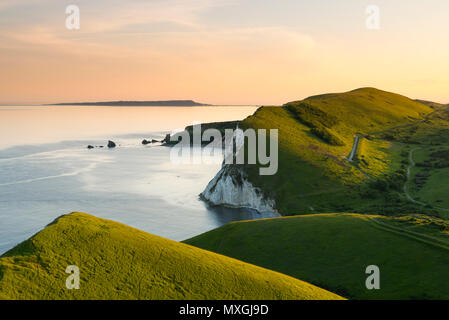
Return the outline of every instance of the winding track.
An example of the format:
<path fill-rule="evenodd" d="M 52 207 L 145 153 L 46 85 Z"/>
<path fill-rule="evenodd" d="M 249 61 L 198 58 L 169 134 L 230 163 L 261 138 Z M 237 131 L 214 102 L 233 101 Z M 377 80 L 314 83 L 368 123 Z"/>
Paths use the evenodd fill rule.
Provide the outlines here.
<path fill-rule="evenodd" d="M 410 151 L 409 155 L 409 159 L 410 163 L 407 169 L 407 180 L 404 184 L 403 190 L 405 195 L 408 200 L 414 203 L 419 205 L 426 206 L 427 204 L 419 201 L 413 198 L 410 194 L 408 190 L 408 184 L 410 180 L 411 176 L 411 170 L 415 165 L 413 158 L 413 152 L 421 148 L 415 148 Z M 427 120 L 434 114 L 444 110 L 449 110 L 449 107 L 436 110 L 426 115 L 423 119 L 404 125 L 397 126 L 375 132 L 370 133 L 367 135 L 372 135 L 390 131 L 396 129 L 403 128 L 425 122 Z M 350 154 L 347 160 L 352 163 L 356 155 L 358 147 L 360 140 L 366 136 L 361 135 L 357 135 L 354 140 L 354 143 Z M 448 212 L 449 212 L 449 209 L 441 207 L 434 206 L 434 208 Z M 373 179 L 363 171 L 359 168 L 356 168 L 366 176 L 371 179 Z"/>
<path fill-rule="evenodd" d="M 422 233 L 404 229 L 399 227 L 392 226 L 379 220 L 374 217 L 369 217 L 366 221 L 372 222 L 374 227 L 385 231 L 390 232 L 416 240 L 445 250 L 449 250 L 449 243 L 440 239 Z"/>
<path fill-rule="evenodd" d="M 359 141 L 361 137 L 360 136 L 356 136 L 354 142 L 353 147 L 349 156 L 348 159 L 349 162 L 352 162 L 354 157 L 355 157 L 358 147 Z"/>
<path fill-rule="evenodd" d="M 347 162 L 353 162 L 355 157 L 357 153 L 359 143 L 362 138 L 364 138 L 364 136 L 355 136 L 353 147 L 350 154 L 348 158 L 345 158 L 349 161 Z M 354 167 L 366 177 L 371 180 L 376 180 L 372 177 L 358 166 L 359 165 L 354 165 Z"/>
<path fill-rule="evenodd" d="M 410 180 L 411 176 L 411 170 L 415 165 L 415 163 L 413 159 L 413 152 L 420 149 L 421 148 L 415 148 L 410 151 L 409 155 L 409 159 L 410 163 L 407 169 L 407 180 L 404 184 L 404 192 L 408 200 L 414 203 L 425 206 L 427 204 L 416 200 L 411 196 L 408 190 L 408 184 Z M 437 206 L 434 206 L 434 208 L 448 212 L 449 212 L 449 209 Z"/>
<path fill-rule="evenodd" d="M 385 129 L 369 133 L 366 135 L 362 135 L 356 136 L 354 142 L 353 147 L 349 156 L 348 159 L 349 162 L 352 162 L 357 152 L 359 141 L 363 138 L 370 135 L 375 135 L 377 134 L 386 132 L 397 129 L 404 128 L 425 122 L 427 120 L 433 115 L 441 111 L 448 110 L 449 110 L 449 107 L 445 108 L 444 108 L 436 110 L 424 116 L 423 119 L 418 120 L 411 123 L 406 124 L 392 127 Z"/>
<path fill-rule="evenodd" d="M 407 180 L 404 184 L 404 192 L 408 200 L 414 203 L 422 205 L 426 205 L 427 204 L 416 200 L 412 197 L 408 191 L 408 184 L 410 180 L 411 176 L 411 170 L 415 165 L 415 163 L 413 159 L 413 152 L 421 148 L 416 148 L 411 150 L 410 149 L 409 157 L 409 161 L 410 163 L 407 169 Z"/>

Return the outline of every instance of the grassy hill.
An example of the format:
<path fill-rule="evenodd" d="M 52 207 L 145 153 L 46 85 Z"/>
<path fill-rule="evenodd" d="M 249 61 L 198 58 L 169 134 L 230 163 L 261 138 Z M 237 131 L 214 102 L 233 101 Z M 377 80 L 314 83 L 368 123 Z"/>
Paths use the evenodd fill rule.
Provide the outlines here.
<path fill-rule="evenodd" d="M 390 214 L 409 212 L 425 212 L 431 214 L 438 214 L 437 210 L 425 208 L 407 200 L 402 191 L 406 178 L 406 169 L 407 153 L 410 141 L 395 140 L 390 133 L 396 130 L 403 130 L 424 124 L 436 111 L 427 105 L 400 95 L 371 88 L 363 88 L 344 93 L 328 94 L 311 97 L 301 101 L 290 102 L 280 107 L 260 107 L 257 112 L 240 123 L 241 128 L 270 129 L 279 129 L 279 170 L 275 176 L 259 176 L 258 165 L 246 165 L 245 169 L 251 182 L 276 201 L 277 208 L 282 215 L 290 215 L 323 212 L 356 212 Z M 356 136 L 364 137 L 359 144 L 355 161 L 351 162 L 347 161 Z M 449 124 L 449 115 L 445 115 L 444 124 Z M 422 135 L 428 137 L 428 132 Z"/>
<path fill-rule="evenodd" d="M 449 222 L 420 215 L 392 218 L 377 216 L 346 214 L 320 214 L 241 222 L 235 222 L 190 239 L 186 243 L 299 278 L 337 293 L 347 298 L 360 299 L 449 299 Z M 366 275 L 365 270 L 368 265 L 377 265 L 380 269 L 380 290 L 367 290 L 365 286 Z"/>
<path fill-rule="evenodd" d="M 391 130 L 373 135 L 374 140 L 387 139 L 402 150 L 400 156 L 396 161 L 396 163 L 400 161 L 403 168 L 410 171 L 410 176 L 407 182 L 407 188 L 409 195 L 416 203 L 420 203 L 422 208 L 436 212 L 441 217 L 449 220 L 449 202 L 447 198 L 449 191 L 449 151 L 447 147 L 449 143 L 449 107 L 443 107 L 438 109 L 423 120 L 411 125 L 403 127 L 395 128 Z"/>
<path fill-rule="evenodd" d="M 447 196 L 449 193 L 449 148 L 445 146 L 421 146 L 413 149 L 412 158 L 415 163 L 411 168 L 411 178 L 408 184 L 408 189 L 413 199 L 420 202 L 425 201 L 427 205 L 442 210 L 441 216 L 449 219 L 449 200 Z"/>
<path fill-rule="evenodd" d="M 339 296 L 294 278 L 200 249 L 152 235 L 115 222 L 101 219 L 82 213 L 73 213 L 61 217 L 34 236 L 3 255 L 0 259 L 0 299 L 339 299 Z M 80 269 L 80 277 L 81 281 L 79 290 L 69 290 L 64 286 L 68 276 L 65 272 L 67 265 L 77 265 Z"/>
<path fill-rule="evenodd" d="M 424 104 L 434 109 L 440 109 L 448 107 L 449 105 L 447 105 L 431 101 L 417 99 L 416 101 L 420 103 Z"/>

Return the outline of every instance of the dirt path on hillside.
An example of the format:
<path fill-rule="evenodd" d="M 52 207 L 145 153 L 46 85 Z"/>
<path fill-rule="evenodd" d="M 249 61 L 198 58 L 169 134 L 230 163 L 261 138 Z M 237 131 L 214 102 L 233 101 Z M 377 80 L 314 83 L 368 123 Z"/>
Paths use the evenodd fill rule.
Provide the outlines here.
<path fill-rule="evenodd" d="M 407 169 L 407 180 L 404 184 L 404 192 L 408 200 L 414 203 L 425 206 L 428 204 L 418 201 L 411 196 L 408 190 L 408 183 L 410 182 L 411 178 L 411 169 L 416 165 L 413 159 L 413 152 L 422 148 L 416 148 L 411 150 L 410 149 L 409 157 L 409 161 L 410 163 Z M 433 206 L 434 208 L 445 211 L 449 212 L 449 209 L 441 207 L 435 206 Z"/>
<path fill-rule="evenodd" d="M 421 148 L 416 148 L 411 150 L 410 149 L 409 157 L 409 161 L 410 163 L 407 169 L 407 180 L 404 184 L 404 192 L 408 200 L 414 203 L 422 205 L 426 205 L 425 203 L 415 200 L 410 194 L 408 190 L 408 183 L 410 182 L 411 176 L 411 170 L 415 165 L 415 163 L 413 159 L 413 152 Z"/>
<path fill-rule="evenodd" d="M 352 162 L 354 157 L 355 157 L 358 147 L 359 141 L 361 138 L 360 136 L 356 136 L 354 140 L 354 142 L 353 147 L 349 156 L 348 159 L 349 162 Z"/>
<path fill-rule="evenodd" d="M 371 135 L 375 135 L 398 129 L 407 128 L 405 127 L 413 126 L 417 124 L 425 122 L 427 120 L 433 115 L 437 113 L 442 111 L 449 110 L 449 106 L 448 108 L 444 108 L 436 110 L 426 115 L 421 119 L 407 124 L 391 127 L 386 129 L 374 132 L 368 133 L 367 136 Z"/>
<path fill-rule="evenodd" d="M 391 127 L 386 129 L 370 133 L 363 135 L 364 134 L 356 135 L 352 149 L 350 154 L 347 159 L 349 162 L 353 162 L 354 158 L 357 154 L 358 147 L 361 139 L 368 137 L 372 135 L 375 135 L 393 130 L 415 125 L 422 123 L 429 119 L 433 115 L 442 111 L 449 110 L 449 107 L 446 108 L 438 109 L 426 115 L 421 119 L 408 124 Z M 422 204 L 418 201 L 414 200 L 406 190 L 406 183 L 404 186 L 404 191 L 408 199 L 412 202 Z M 360 172 L 371 179 L 375 180 L 357 166 L 355 166 Z M 410 166 L 408 170 L 412 169 Z M 412 162 L 414 160 L 411 160 L 411 164 Z"/>
<path fill-rule="evenodd" d="M 375 218 L 371 217 L 366 220 L 373 223 L 376 228 L 389 232 L 390 232 L 413 239 L 445 250 L 449 250 L 449 243 L 447 242 L 432 236 L 418 232 L 413 231 L 390 225 L 390 224 L 381 221 Z"/>

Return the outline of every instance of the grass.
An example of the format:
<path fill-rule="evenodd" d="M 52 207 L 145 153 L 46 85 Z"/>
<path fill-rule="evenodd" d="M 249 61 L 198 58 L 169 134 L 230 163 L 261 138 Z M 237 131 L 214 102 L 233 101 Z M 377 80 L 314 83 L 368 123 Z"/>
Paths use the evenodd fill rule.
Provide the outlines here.
<path fill-rule="evenodd" d="M 389 127 L 399 125 L 405 125 L 423 117 L 434 110 L 429 107 L 400 95 L 372 88 L 361 88 L 349 92 L 337 94 L 331 94 L 311 97 L 304 100 L 327 113 L 339 119 L 334 128 L 337 132 L 351 136 L 355 133 L 368 134 L 377 131 L 383 130 Z"/>
<path fill-rule="evenodd" d="M 424 100 L 418 100 L 420 99 L 416 100 L 415 101 L 426 105 L 436 110 L 440 109 L 447 108 L 449 105 L 447 105 L 430 101 Z"/>
<path fill-rule="evenodd" d="M 270 176 L 260 176 L 257 166 L 246 166 L 251 182 L 266 192 L 268 196 L 276 199 L 277 205 L 281 213 L 286 214 L 294 212 L 310 213 L 314 211 L 309 208 L 317 205 L 308 196 L 333 193 L 335 200 L 339 198 L 338 193 L 344 191 L 344 177 L 358 175 L 359 180 L 363 180 L 363 175 L 349 164 L 343 161 L 343 157 L 351 151 L 346 147 L 336 147 L 328 145 L 309 133 L 309 128 L 295 120 L 286 109 L 275 107 L 263 107 L 252 117 L 245 119 L 244 123 L 246 127 L 274 129 L 279 129 L 279 169 L 276 175 Z M 335 159 L 329 158 L 334 156 L 331 152 L 335 149 L 340 149 L 340 157 Z M 333 169 L 333 174 L 329 171 L 329 176 L 324 176 L 323 167 Z"/>
<path fill-rule="evenodd" d="M 279 212 L 283 215 L 290 215 L 323 212 L 362 212 L 369 213 L 378 212 L 391 213 L 397 210 L 398 203 L 404 200 L 400 194 L 399 182 L 389 183 L 401 175 L 401 153 L 406 144 L 388 139 L 380 134 L 385 131 L 389 132 L 394 128 L 408 127 L 424 119 L 435 110 L 428 106 L 400 95 L 371 88 L 364 88 L 344 93 L 316 96 L 300 101 L 287 103 L 282 107 L 261 107 L 254 115 L 247 118 L 240 124 L 242 128 L 279 129 L 279 170 L 275 176 L 260 176 L 257 165 L 247 165 L 246 169 L 250 181 L 267 195 L 275 200 Z M 355 135 L 368 137 L 361 140 L 357 160 L 351 163 L 346 160 L 351 151 Z M 396 185 L 395 189 L 391 188 L 369 190 L 373 180 L 386 180 L 388 185 Z M 374 196 L 366 197 L 368 191 Z M 415 212 L 416 206 L 409 204 Z"/>
<path fill-rule="evenodd" d="M 339 299 L 340 297 L 317 287 L 291 277 L 184 244 L 158 237 L 115 222 L 97 218 L 83 213 L 74 213 L 61 217 L 36 235 L 12 249 L 0 258 L 0 299 Z M 68 290 L 65 286 L 66 276 L 65 270 L 68 265 L 77 265 L 80 269 L 80 277 L 81 281 L 79 290 Z"/>
<path fill-rule="evenodd" d="M 411 179 L 409 183 L 409 189 L 412 197 L 417 200 L 423 202 L 436 209 L 441 208 L 441 215 L 449 220 L 449 200 L 447 196 L 449 193 L 449 186 L 447 182 L 449 181 L 449 160 L 446 155 L 449 151 L 448 147 L 440 146 L 429 146 L 423 145 L 413 151 L 413 159 L 416 164 L 411 171 Z M 443 153 L 441 157 L 435 157 L 439 152 Z"/>
<path fill-rule="evenodd" d="M 449 149 L 446 147 L 449 142 L 449 109 L 440 107 L 423 121 L 410 126 L 398 128 L 388 133 L 389 139 L 393 140 L 393 145 L 399 146 L 402 161 L 397 156 L 392 163 L 396 165 L 400 163 L 408 166 L 410 150 L 414 150 L 413 157 L 416 166 L 411 168 L 411 178 L 408 184 L 411 195 L 414 199 L 423 203 L 428 204 L 423 208 L 426 210 L 431 210 L 435 212 L 445 219 L 449 219 L 449 202 L 446 196 L 449 192 L 449 159 L 448 161 Z"/>
<path fill-rule="evenodd" d="M 347 298 L 358 299 L 449 299 L 449 232 L 449 223 L 438 219 L 424 216 L 407 216 L 399 218 L 350 214 L 319 214 L 232 223 L 188 240 L 186 243 L 299 278 L 337 293 Z M 366 275 L 365 270 L 368 265 L 376 265 L 380 268 L 381 290 L 367 290 L 365 286 Z"/>

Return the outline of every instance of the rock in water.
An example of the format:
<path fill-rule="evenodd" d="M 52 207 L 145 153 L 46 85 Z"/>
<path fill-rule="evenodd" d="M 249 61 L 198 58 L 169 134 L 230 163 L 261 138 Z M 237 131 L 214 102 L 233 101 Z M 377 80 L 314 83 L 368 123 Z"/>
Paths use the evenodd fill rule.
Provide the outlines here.
<path fill-rule="evenodd" d="M 142 141 L 143 146 L 144 145 L 148 145 L 147 144 L 151 143 L 151 142 L 145 139 Z"/>
<path fill-rule="evenodd" d="M 87 148 L 89 149 L 93 149 L 95 147 L 91 145 L 88 145 Z"/>
<path fill-rule="evenodd" d="M 116 146 L 116 145 L 113 141 L 109 140 L 108 143 L 108 148 L 115 148 Z"/>
<path fill-rule="evenodd" d="M 170 141 L 170 134 L 166 134 L 165 138 L 160 142 L 165 143 L 166 143 Z"/>

